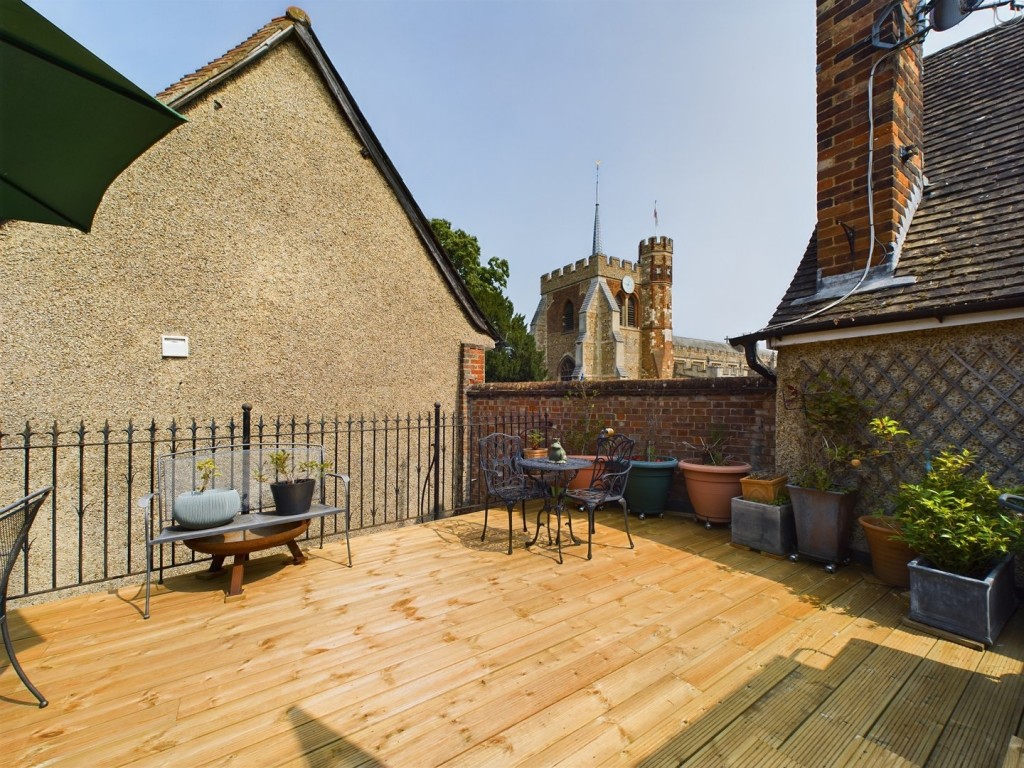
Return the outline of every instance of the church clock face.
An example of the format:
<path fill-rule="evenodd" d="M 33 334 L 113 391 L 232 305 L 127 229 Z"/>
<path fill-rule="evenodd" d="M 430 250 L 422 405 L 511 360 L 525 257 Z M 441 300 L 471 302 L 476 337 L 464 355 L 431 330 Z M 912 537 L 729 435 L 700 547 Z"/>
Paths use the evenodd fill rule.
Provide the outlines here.
<path fill-rule="evenodd" d="M 621 287 L 625 293 L 630 294 L 633 292 L 635 286 L 634 281 L 632 277 L 627 275 L 622 280 Z"/>

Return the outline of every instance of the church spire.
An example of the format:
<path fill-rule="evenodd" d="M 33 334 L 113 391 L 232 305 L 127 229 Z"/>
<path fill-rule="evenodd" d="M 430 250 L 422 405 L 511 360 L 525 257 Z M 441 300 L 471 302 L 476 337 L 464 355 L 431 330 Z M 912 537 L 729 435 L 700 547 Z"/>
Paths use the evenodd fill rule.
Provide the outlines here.
<path fill-rule="evenodd" d="M 599 213 L 599 175 L 600 161 L 597 161 L 595 175 L 595 213 L 593 237 L 592 255 L 596 255 L 603 254 L 601 239 Z"/>

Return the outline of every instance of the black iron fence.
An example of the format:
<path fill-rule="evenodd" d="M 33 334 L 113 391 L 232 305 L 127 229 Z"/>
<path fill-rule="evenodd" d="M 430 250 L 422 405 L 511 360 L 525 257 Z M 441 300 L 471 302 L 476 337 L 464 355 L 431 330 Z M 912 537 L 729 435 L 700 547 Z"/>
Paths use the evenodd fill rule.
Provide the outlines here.
<path fill-rule="evenodd" d="M 155 488 L 156 457 L 177 450 L 240 444 L 269 447 L 282 443 L 307 442 L 322 444 L 334 470 L 350 476 L 351 527 L 354 532 L 415 523 L 476 509 L 484 502 L 478 471 L 478 438 L 495 431 L 524 435 L 528 430 L 548 427 L 545 416 L 516 411 L 473 424 L 436 406 L 431 414 L 305 418 L 256 416 L 244 405 L 240 417 L 158 425 L 155 419 L 142 428 L 130 421 L 123 427 L 88 428 L 83 420 L 74 428 L 63 428 L 57 423 L 38 431 L 28 422 L 20 432 L 0 433 L 0 501 L 10 502 L 38 487 L 53 485 L 55 490 L 37 519 L 16 575 L 12 575 L 9 597 L 46 593 L 137 576 L 145 571 L 144 518 L 137 501 Z M 195 553 L 187 550 L 172 552 L 171 567 L 197 562 Z M 328 536 L 340 531 L 337 520 Z M 344 502 L 329 494 L 328 503 Z"/>

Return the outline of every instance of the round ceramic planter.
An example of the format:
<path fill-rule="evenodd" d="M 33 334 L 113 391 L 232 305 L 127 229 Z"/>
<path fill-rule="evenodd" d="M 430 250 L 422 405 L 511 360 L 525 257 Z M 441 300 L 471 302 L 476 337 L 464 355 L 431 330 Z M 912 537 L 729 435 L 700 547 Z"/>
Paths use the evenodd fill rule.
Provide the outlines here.
<path fill-rule="evenodd" d="M 241 510 L 241 501 L 238 492 L 233 489 L 210 489 L 203 491 L 190 491 L 176 496 L 172 509 L 172 514 L 176 523 L 185 528 L 197 530 L 219 526 L 229 522 Z"/>
<path fill-rule="evenodd" d="M 707 524 L 730 524 L 732 499 L 741 495 L 740 479 L 751 472 L 752 465 L 740 462 L 732 462 L 722 465 L 712 465 L 681 460 L 677 463 L 684 476 L 687 493 L 693 506 L 697 519 Z"/>
<path fill-rule="evenodd" d="M 911 584 L 908 565 L 918 554 L 902 541 L 891 539 L 899 531 L 891 518 L 864 516 L 858 520 L 865 534 L 869 548 L 873 572 L 876 578 L 888 585 L 905 589 Z"/>

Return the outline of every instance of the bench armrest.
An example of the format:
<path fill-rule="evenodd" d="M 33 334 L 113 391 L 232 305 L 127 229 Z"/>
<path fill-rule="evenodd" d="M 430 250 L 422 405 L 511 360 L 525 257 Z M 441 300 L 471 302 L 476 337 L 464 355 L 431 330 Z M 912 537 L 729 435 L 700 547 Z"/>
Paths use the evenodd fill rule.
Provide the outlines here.
<path fill-rule="evenodd" d="M 139 498 L 137 503 L 140 508 L 149 509 L 156 494 L 150 493 Z"/>
<path fill-rule="evenodd" d="M 339 479 L 343 481 L 347 486 L 350 481 L 350 477 L 346 474 L 329 472 L 325 472 L 323 477 L 331 477 Z"/>

